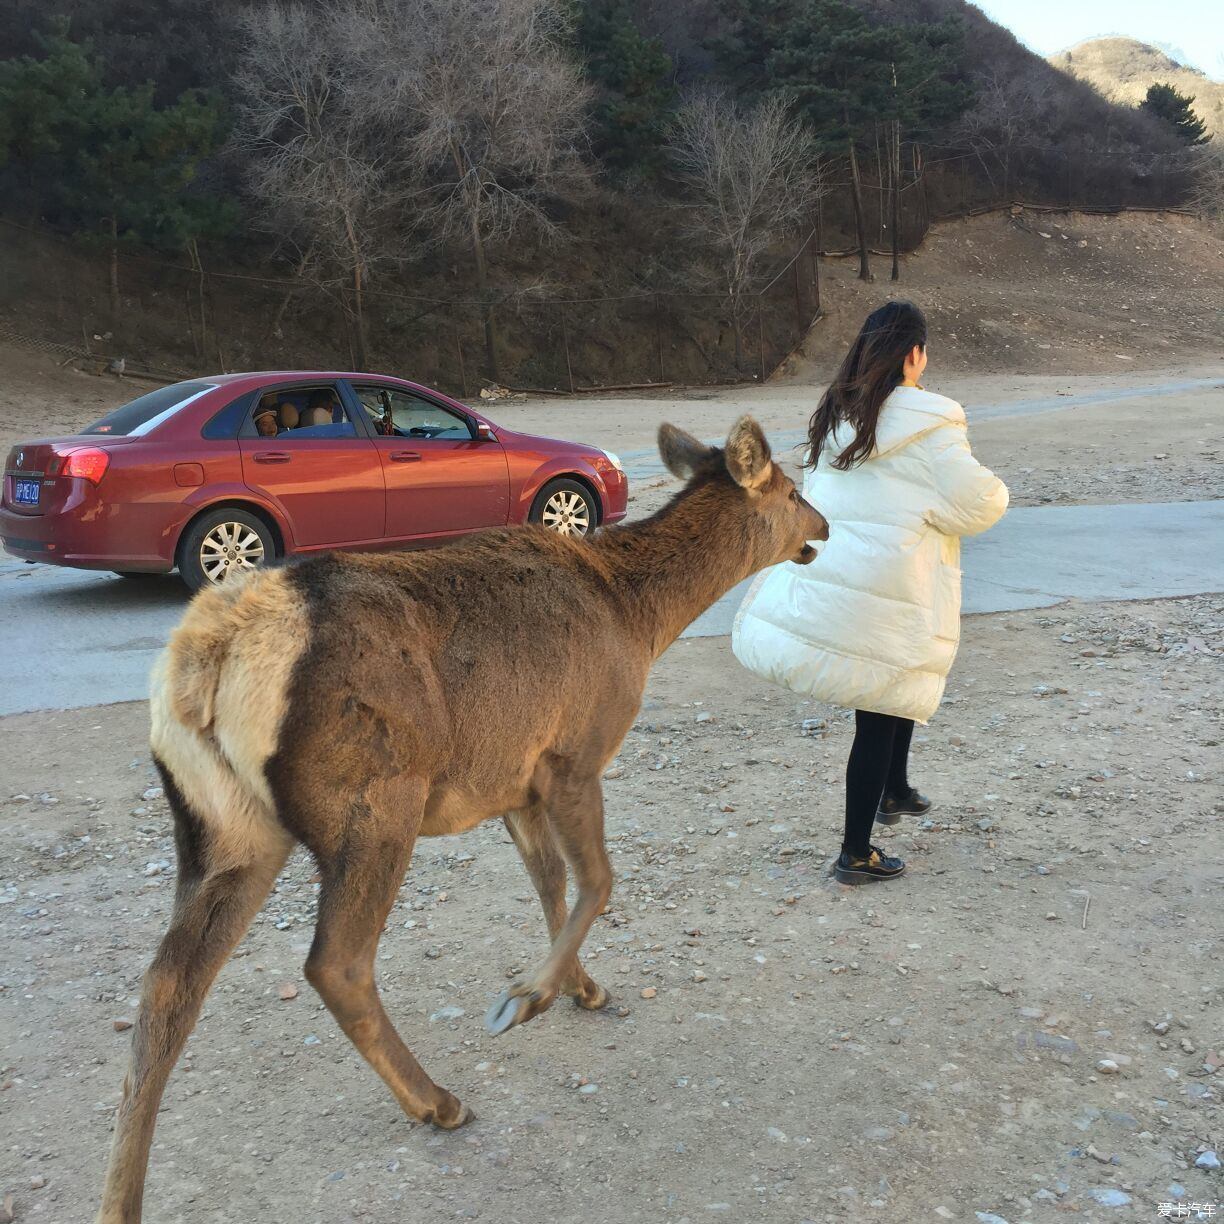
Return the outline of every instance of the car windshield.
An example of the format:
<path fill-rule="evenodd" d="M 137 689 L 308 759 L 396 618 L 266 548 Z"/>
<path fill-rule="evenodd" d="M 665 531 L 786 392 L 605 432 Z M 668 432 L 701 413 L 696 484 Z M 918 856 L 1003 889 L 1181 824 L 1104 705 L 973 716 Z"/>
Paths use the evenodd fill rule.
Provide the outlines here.
<path fill-rule="evenodd" d="M 114 410 L 81 431 L 82 433 L 116 436 L 145 434 L 191 400 L 215 388 L 213 384 L 198 382 L 183 382 L 154 390 Z"/>

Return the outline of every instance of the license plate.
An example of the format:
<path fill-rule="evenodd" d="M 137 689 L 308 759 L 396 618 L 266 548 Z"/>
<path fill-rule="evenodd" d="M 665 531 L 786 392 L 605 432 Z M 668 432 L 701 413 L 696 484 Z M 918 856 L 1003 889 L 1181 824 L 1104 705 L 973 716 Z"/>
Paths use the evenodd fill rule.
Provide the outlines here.
<path fill-rule="evenodd" d="M 36 479 L 19 479 L 15 479 L 14 498 L 16 504 L 29 505 L 38 505 L 40 498 L 40 481 Z"/>

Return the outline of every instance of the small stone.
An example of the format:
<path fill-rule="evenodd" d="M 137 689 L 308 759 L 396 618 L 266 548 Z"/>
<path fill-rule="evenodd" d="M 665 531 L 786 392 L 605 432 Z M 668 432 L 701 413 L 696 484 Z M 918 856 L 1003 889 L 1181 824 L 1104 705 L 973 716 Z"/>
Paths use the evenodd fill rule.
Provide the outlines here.
<path fill-rule="evenodd" d="M 1188 1054 L 1192 1054 L 1195 1053 L 1195 1047 L 1192 1041 L 1188 1038 L 1183 1037 L 1180 1041 L 1180 1046 L 1183 1051 Z"/>
<path fill-rule="evenodd" d="M 311 1034 L 304 1037 L 303 1044 L 306 1046 L 318 1046 L 322 1044 L 320 1039 L 317 1035 Z"/>
<path fill-rule="evenodd" d="M 427 959 L 435 960 L 441 958 L 441 950 L 436 947 L 431 947 L 425 950 L 425 955 Z"/>
<path fill-rule="evenodd" d="M 1151 1026 L 1154 1032 L 1160 1035 L 1166 1035 L 1169 1031 L 1169 1022 L 1161 1020 L 1163 1021 L 1154 1022 Z"/>
<path fill-rule="evenodd" d="M 653 987 L 645 987 L 640 992 L 640 997 L 643 999 L 652 999 L 656 997 L 657 993 L 657 988 Z"/>
<path fill-rule="evenodd" d="M 977 1220 L 984 1224 L 1008 1224 L 1008 1221 L 1002 1217 L 994 1213 L 978 1211 L 975 1213 Z"/>
<path fill-rule="evenodd" d="M 115 1032 L 123 1032 L 129 1030 L 133 1027 L 133 1022 L 128 1019 L 121 1018 L 113 1020 L 113 1028 Z"/>
<path fill-rule="evenodd" d="M 30 1185 L 31 1189 L 41 1189 L 46 1187 L 48 1183 L 47 1177 L 43 1175 L 35 1175 L 30 1178 Z"/>
<path fill-rule="evenodd" d="M 935 1214 L 944 1219 L 950 1220 L 955 1218 L 955 1213 L 944 1205 L 939 1205 L 934 1208 Z"/>
<path fill-rule="evenodd" d="M 1213 1171 L 1221 1169 L 1221 1160 L 1215 1151 L 1209 1150 L 1200 1154 L 1195 1161 L 1195 1167 L 1206 1170 Z"/>
<path fill-rule="evenodd" d="M 161 798 L 164 792 L 162 787 L 153 786 L 147 789 L 142 793 L 142 799 L 149 801 L 155 800 Z"/>
<path fill-rule="evenodd" d="M 593 1083 L 589 1083 L 581 1086 L 578 1090 L 579 1094 L 584 1095 L 593 1095 L 599 1092 L 599 1086 Z"/>
<path fill-rule="evenodd" d="M 290 1001 L 298 997 L 299 991 L 298 987 L 292 982 L 283 982 L 278 988 L 278 992 L 279 998 L 283 1001 Z"/>
<path fill-rule="evenodd" d="M 459 1018 L 465 1015 L 465 1009 L 454 1005 L 449 1005 L 441 1008 L 430 1015 L 430 1021 L 435 1022 L 439 1020 L 451 1020 Z"/>
<path fill-rule="evenodd" d="M 699 969 L 693 970 L 692 979 L 694 982 L 699 983 L 707 981 L 707 974 L 703 971 Z"/>
<path fill-rule="evenodd" d="M 604 771 L 603 778 L 606 780 L 614 780 L 623 776 L 625 770 L 620 766 L 613 766 Z"/>
<path fill-rule="evenodd" d="M 1119 1065 L 1116 1061 L 1106 1058 L 1098 1061 L 1096 1065 L 1096 1069 L 1099 1073 L 1106 1074 L 1118 1074 L 1120 1070 Z"/>
<path fill-rule="evenodd" d="M 1051 911 L 1045 914 L 1045 920 L 1050 921 L 1057 921 L 1058 917 L 1057 913 Z"/>
<path fill-rule="evenodd" d="M 1132 1201 L 1131 1196 L 1122 1191 L 1112 1187 L 1096 1187 L 1088 1189 L 1088 1196 L 1101 1206 L 1120 1207 L 1130 1205 Z"/>
<path fill-rule="evenodd" d="M 713 715 L 706 711 L 702 711 L 695 717 L 695 722 L 699 724 L 705 724 L 713 721 Z"/>
<path fill-rule="evenodd" d="M 985 817 L 976 821 L 976 827 L 983 832 L 991 830 L 994 826 L 995 822 L 993 818 L 989 817 Z"/>

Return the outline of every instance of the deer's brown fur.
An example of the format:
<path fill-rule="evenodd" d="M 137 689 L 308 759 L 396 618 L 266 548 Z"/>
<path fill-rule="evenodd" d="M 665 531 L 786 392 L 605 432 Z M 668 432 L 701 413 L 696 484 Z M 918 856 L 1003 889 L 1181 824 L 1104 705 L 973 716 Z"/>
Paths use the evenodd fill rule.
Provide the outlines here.
<path fill-rule="evenodd" d="M 690 479 L 682 492 L 653 518 L 578 542 L 538 529 L 493 531 L 430 553 L 325 556 L 205 592 L 193 602 L 157 668 L 151 704 L 153 751 L 176 822 L 179 880 L 170 927 L 146 976 L 99 1219 L 104 1224 L 139 1221 L 147 1157 L 162 1091 L 213 979 L 262 903 L 295 840 L 310 848 L 322 876 L 317 926 L 305 973 L 338 1022 L 412 1117 L 451 1129 L 472 1116 L 451 1093 L 433 1083 L 401 1040 L 378 1000 L 373 968 L 377 942 L 419 836 L 459 832 L 503 816 L 539 893 L 552 940 L 549 957 L 492 1012 L 497 1029 L 527 1021 L 565 992 L 584 1008 L 601 1008 L 608 996 L 579 965 L 578 949 L 611 894 L 600 779 L 637 713 L 650 665 L 690 621 L 736 583 L 767 564 L 812 557 L 808 539 L 827 539 L 827 526 L 774 463 L 756 422 L 742 418 L 722 451 L 664 425 L 659 446 L 670 469 Z M 566 908 L 566 866 L 578 885 L 574 909 Z"/>

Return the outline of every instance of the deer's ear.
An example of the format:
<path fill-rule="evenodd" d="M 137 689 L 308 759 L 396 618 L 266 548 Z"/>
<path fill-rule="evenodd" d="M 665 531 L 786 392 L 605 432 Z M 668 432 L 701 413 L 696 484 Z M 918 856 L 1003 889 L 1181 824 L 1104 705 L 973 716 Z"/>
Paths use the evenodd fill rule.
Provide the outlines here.
<path fill-rule="evenodd" d="M 750 416 L 743 416 L 734 425 L 728 438 L 725 451 L 725 459 L 728 472 L 738 485 L 751 490 L 757 490 L 767 483 L 771 476 L 772 460 L 770 447 L 759 424 Z"/>
<path fill-rule="evenodd" d="M 671 473 L 681 479 L 686 479 L 692 475 L 710 459 L 713 450 L 689 433 L 665 422 L 659 427 L 658 438 L 659 450 L 664 463 Z"/>

